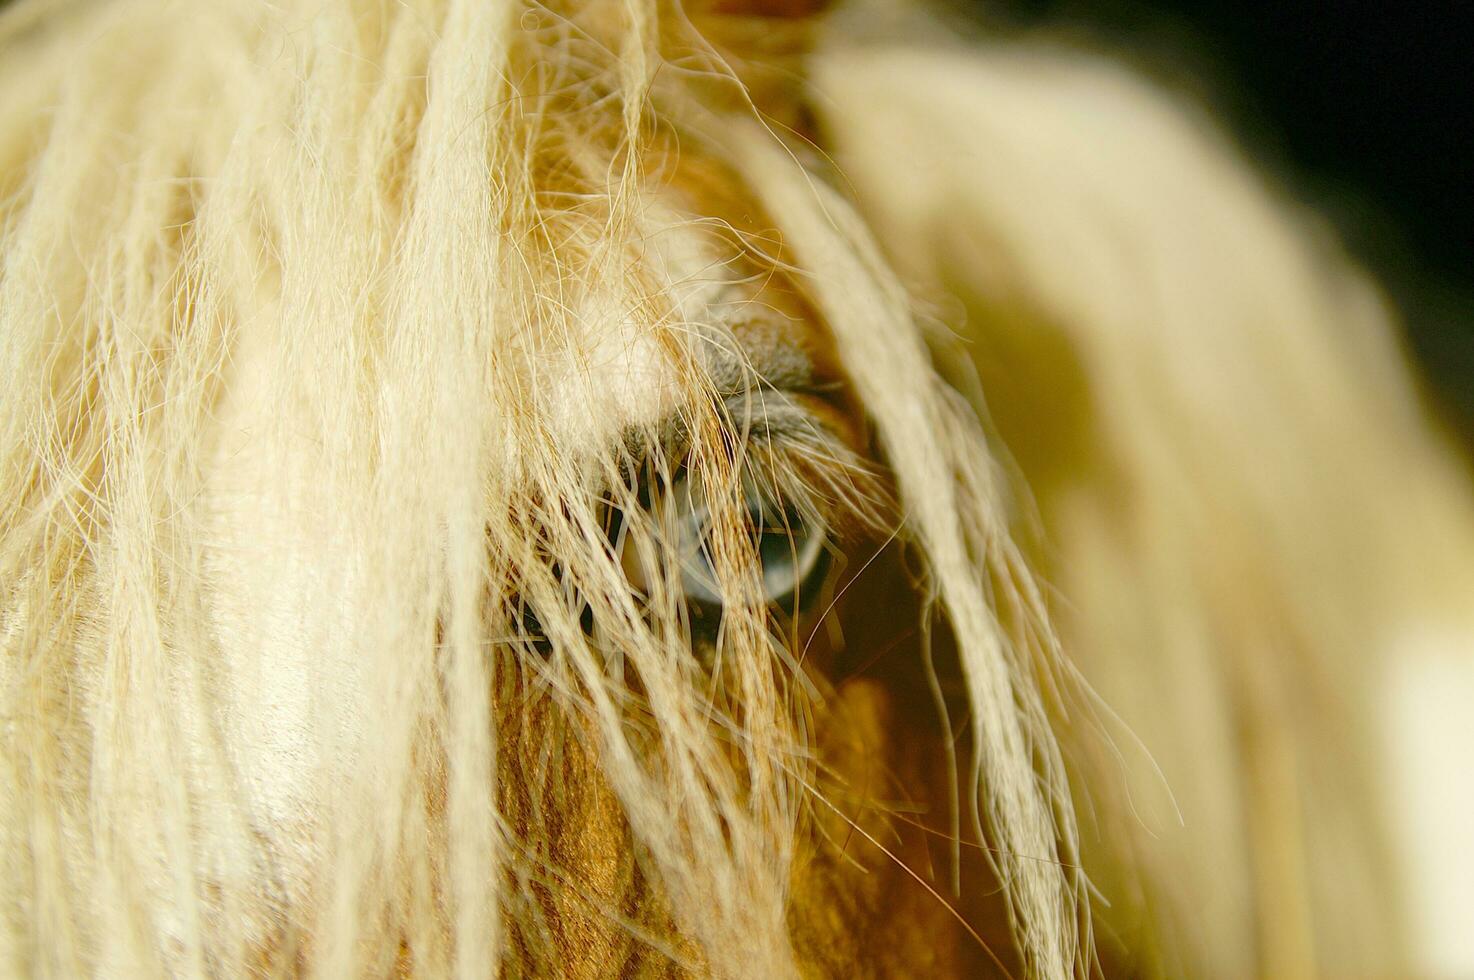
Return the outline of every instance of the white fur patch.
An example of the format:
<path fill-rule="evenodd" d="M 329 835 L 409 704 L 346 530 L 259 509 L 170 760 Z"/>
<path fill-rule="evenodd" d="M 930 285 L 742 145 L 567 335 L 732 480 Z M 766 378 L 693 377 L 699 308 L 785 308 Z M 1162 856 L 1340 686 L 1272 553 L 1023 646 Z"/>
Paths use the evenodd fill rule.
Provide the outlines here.
<path fill-rule="evenodd" d="M 1405 862 L 1412 947 L 1430 977 L 1474 977 L 1474 767 L 1474 632 L 1419 625 L 1397 636 L 1388 687 L 1389 794 L 1395 823 L 1394 834 Z"/>

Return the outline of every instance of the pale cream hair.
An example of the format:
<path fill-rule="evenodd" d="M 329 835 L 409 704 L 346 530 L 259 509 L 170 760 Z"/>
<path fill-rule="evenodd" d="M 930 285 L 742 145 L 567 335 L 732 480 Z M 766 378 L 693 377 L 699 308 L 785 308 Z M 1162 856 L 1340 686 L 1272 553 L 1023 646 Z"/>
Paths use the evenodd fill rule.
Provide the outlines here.
<path fill-rule="evenodd" d="M 728 408 L 760 380 L 713 367 L 730 338 L 720 267 L 733 239 L 664 188 L 650 160 L 668 146 L 726 161 L 783 236 L 782 259 L 824 320 L 894 478 L 905 540 L 925 559 L 928 592 L 955 637 L 968 690 L 976 821 L 990 846 L 1024 970 L 1048 978 L 1089 971 L 1094 943 L 1071 791 L 1090 801 L 1086 863 L 1112 907 L 1095 914 L 1154 971 L 1227 975 L 1401 962 L 1377 815 L 1379 762 L 1362 741 L 1384 631 L 1453 609 L 1468 585 L 1471 521 L 1465 488 L 1419 411 L 1375 294 L 1186 114 L 1110 67 L 1036 52 L 827 52 L 815 102 L 844 173 L 763 123 L 724 61 L 678 8 L 644 2 L 173 3 L 16 4 L 0 19 L 0 637 L 1 964 L 17 976 L 555 973 L 557 952 L 527 891 L 564 888 L 533 824 L 506 812 L 498 777 L 500 737 L 587 738 L 678 937 L 643 935 L 656 955 L 723 977 L 794 975 L 787 888 L 816 768 L 803 725 L 805 693 L 764 616 L 756 556 L 738 527 L 741 487 L 763 481 L 814 513 L 874 509 L 868 464 L 820 441 L 776 449 Z M 1025 496 L 996 467 L 974 409 L 935 365 L 961 376 L 964 357 L 930 352 L 913 297 L 961 296 L 987 381 L 987 340 L 1037 328 L 1061 334 L 1093 455 L 1050 454 L 1035 482 L 1073 667 L 1062 660 L 1009 525 Z M 669 484 L 682 466 L 708 487 L 724 616 L 714 660 L 695 659 L 677 574 L 657 557 L 665 530 L 638 483 Z M 619 510 L 653 570 L 640 604 L 606 538 L 607 509 Z M 1185 820 L 1134 816 L 1167 785 Z M 553 705 L 551 716 L 515 717 L 528 690 Z M 574 806 L 550 780 L 532 812 Z M 1057 362 L 1029 359 L 1046 389 L 1064 385 Z"/>
<path fill-rule="evenodd" d="M 1110 908 L 1097 914 L 1098 934 L 1144 974 L 1167 976 L 1363 977 L 1460 975 L 1474 966 L 1468 935 L 1470 852 L 1455 829 L 1474 815 L 1460 761 L 1474 744 L 1456 698 L 1474 693 L 1474 518 L 1465 463 L 1429 418 L 1384 294 L 1343 252 L 1326 226 L 1253 169 L 1201 109 L 1106 56 L 1044 38 L 963 45 L 922 29 L 926 44 L 839 42 L 815 62 L 823 134 L 893 265 L 964 342 L 1022 490 L 1014 529 L 1034 541 L 1040 568 L 1062 597 L 1056 617 L 1069 657 L 1103 699 L 1109 743 L 1085 725 L 1056 726 L 1097 805 L 1081 831 L 1086 865 Z"/>

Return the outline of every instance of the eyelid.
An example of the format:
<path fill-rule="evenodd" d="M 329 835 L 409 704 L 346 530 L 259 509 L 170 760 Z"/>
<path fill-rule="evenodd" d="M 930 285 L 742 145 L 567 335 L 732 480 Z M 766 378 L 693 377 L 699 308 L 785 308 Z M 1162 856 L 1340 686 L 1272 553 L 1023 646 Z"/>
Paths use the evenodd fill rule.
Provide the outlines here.
<path fill-rule="evenodd" d="M 751 426 L 744 430 L 745 435 L 771 441 L 804 432 L 827 432 L 826 428 L 815 414 L 805 409 L 795 398 L 796 392 L 786 389 L 766 387 L 728 396 L 722 399 L 722 406 L 726 416 L 735 423 L 751 422 Z"/>
<path fill-rule="evenodd" d="M 747 419 L 762 423 L 764 430 L 756 433 L 782 435 L 795 430 L 806 433 L 819 432 L 837 440 L 853 452 L 859 453 L 864 447 L 863 428 L 847 395 L 849 390 L 838 381 L 791 386 L 756 385 L 721 397 L 721 404 L 727 416 L 735 422 Z"/>
<path fill-rule="evenodd" d="M 715 406 L 731 439 L 730 451 L 743 459 L 742 467 L 799 508 L 822 520 L 831 531 L 831 541 L 841 548 L 860 542 L 876 534 L 889 535 L 899 518 L 890 484 L 880 467 L 869 457 L 864 427 L 850 401 L 833 398 L 833 392 L 848 393 L 842 385 L 825 385 L 831 396 L 786 387 L 756 386 L 716 396 Z M 659 458 L 673 463 L 672 473 L 682 467 L 691 441 L 693 417 L 688 412 L 675 414 L 653 427 L 627 431 L 619 456 L 626 486 L 643 485 L 644 460 Z"/>
<path fill-rule="evenodd" d="M 809 475 L 807 480 L 797 475 L 790 485 L 770 487 L 769 492 L 786 499 L 800 510 L 808 509 L 827 526 L 836 545 L 851 542 L 889 523 L 890 496 L 877 468 L 856 447 L 859 427 L 827 400 L 816 405 L 807 393 L 771 389 L 722 399 L 723 405 L 734 425 L 749 423 L 741 433 L 750 448 L 780 465 L 779 472 Z M 751 463 L 752 474 L 761 479 L 769 465 L 758 459 Z M 754 398 L 762 399 L 758 410 L 753 409 Z"/>

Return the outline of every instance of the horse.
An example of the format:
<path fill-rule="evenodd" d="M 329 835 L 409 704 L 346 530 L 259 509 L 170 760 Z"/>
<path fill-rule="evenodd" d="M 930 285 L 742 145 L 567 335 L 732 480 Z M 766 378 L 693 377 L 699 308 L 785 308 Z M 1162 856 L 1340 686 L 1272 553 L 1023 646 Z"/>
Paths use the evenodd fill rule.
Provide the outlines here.
<path fill-rule="evenodd" d="M 1196 105 L 1113 56 L 1043 39 L 972 36 L 916 9 L 792 0 L 17 1 L 0 17 L 0 861 L 0 961 L 11 976 L 822 976 L 1426 976 L 1473 960 L 1456 926 L 1470 858 L 1436 766 L 1460 750 L 1456 691 L 1467 691 L 1474 518 L 1466 465 L 1427 409 L 1376 281 Z"/>

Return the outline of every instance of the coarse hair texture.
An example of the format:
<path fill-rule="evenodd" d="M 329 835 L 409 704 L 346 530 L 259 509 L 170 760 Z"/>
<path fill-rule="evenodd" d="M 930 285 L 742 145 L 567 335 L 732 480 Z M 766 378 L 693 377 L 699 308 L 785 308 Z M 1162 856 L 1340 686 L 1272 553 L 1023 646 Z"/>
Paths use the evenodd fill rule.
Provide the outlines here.
<path fill-rule="evenodd" d="M 0 862 L 0 971 L 21 976 L 555 975 L 571 940 L 598 951 L 625 939 L 678 970 L 728 977 L 799 975 L 789 880 L 823 796 L 812 687 L 767 613 L 742 497 L 753 484 L 807 511 L 896 533 L 917 557 L 927 603 L 955 640 L 967 701 L 966 817 L 986 845 L 1021 968 L 1030 977 L 1089 975 L 1101 921 L 1144 975 L 1394 974 L 1405 964 L 1367 717 L 1385 629 L 1453 609 L 1470 584 L 1474 529 L 1464 482 L 1418 408 L 1385 311 L 1361 278 L 1182 108 L 1106 63 L 1041 49 L 934 52 L 833 41 L 816 55 L 813 103 L 832 163 L 772 122 L 761 54 L 724 45 L 740 18 L 659 0 L 342 0 L 308 3 L 23 0 L 0 14 Z M 732 341 L 690 298 L 711 242 L 782 267 L 822 318 L 887 470 L 818 441 L 780 444 L 730 406 L 763 379 L 713 370 L 708 351 Z M 649 492 L 695 480 L 709 505 L 721 628 L 700 658 L 663 519 Z M 564 866 L 584 814 L 616 814 L 648 902 L 614 907 Z M 718 160 L 776 233 L 763 240 L 686 209 L 661 188 L 680 154 Z M 1031 495 L 1049 541 L 1032 556 L 1067 598 L 1060 646 L 1023 550 Z M 1000 468 L 967 378 L 974 362 L 1014 469 Z M 570 940 L 549 919 L 560 905 L 584 907 L 608 929 Z M 611 514 L 647 581 L 637 597 L 611 538 Z M 1059 397 L 1070 424 L 1048 428 L 1039 401 Z M 1185 819 L 1161 818 L 1167 785 Z"/>
<path fill-rule="evenodd" d="M 814 782 L 795 686 L 765 620 L 754 554 L 735 530 L 742 479 L 794 482 L 797 460 L 764 456 L 728 417 L 678 297 L 680 278 L 653 255 L 682 217 L 650 203 L 649 147 L 661 138 L 737 160 L 782 231 L 892 462 L 909 534 L 926 553 L 935 598 L 954 630 L 971 689 L 978 795 L 1028 972 L 1058 977 L 1084 962 L 1068 790 L 1035 684 L 1041 605 L 1004 530 L 977 420 L 936 376 L 902 294 L 846 202 L 821 187 L 757 120 L 735 79 L 677 9 L 640 0 L 553 5 L 457 1 L 273 4 L 120 2 L 20 5 L 5 21 L 0 162 L 3 185 L 3 526 L 4 924 L 5 971 L 25 975 L 463 975 L 556 972 L 558 947 L 530 893 L 577 891 L 546 851 L 546 823 L 590 805 L 616 805 L 672 929 L 596 908 L 681 966 L 725 976 L 794 975 L 785 901 L 806 788 Z M 660 526 L 639 520 L 637 470 L 668 484 L 678 464 L 702 477 L 713 505 L 724 614 L 712 671 L 700 669 L 669 568 L 638 607 L 603 527 L 611 503 L 637 538 L 657 540 Z M 559 773 L 569 740 L 587 745 L 614 802 L 564 798 Z M 612 379 L 599 369 L 612 344 L 674 365 L 649 383 Z M 309 770 L 307 785 L 273 786 L 251 752 Z M 1019 608 L 1012 636 L 987 601 L 990 592 Z M 545 767 L 506 791 L 507 769 L 531 757 Z M 509 761 L 508 742 L 538 743 Z"/>

